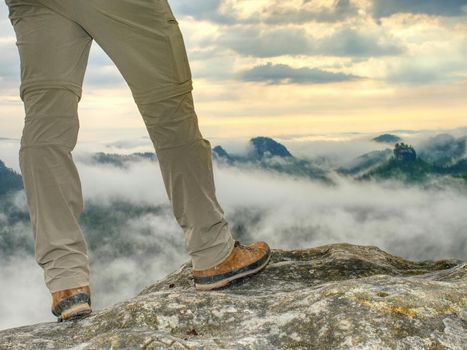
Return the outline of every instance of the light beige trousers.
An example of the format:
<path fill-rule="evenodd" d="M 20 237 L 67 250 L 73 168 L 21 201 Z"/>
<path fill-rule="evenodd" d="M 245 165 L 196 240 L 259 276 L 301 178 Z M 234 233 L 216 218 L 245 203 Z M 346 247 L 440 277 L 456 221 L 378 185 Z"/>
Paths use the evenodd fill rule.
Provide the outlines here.
<path fill-rule="evenodd" d="M 215 265 L 229 255 L 233 248 L 234 241 L 223 211 L 216 198 L 211 156 L 211 144 L 200 133 L 192 95 L 192 76 L 181 31 L 167 0 L 5 0 L 9 8 L 9 18 L 15 30 L 21 66 L 21 82 L 19 93 L 25 107 L 25 117 L 19 154 L 20 165 L 35 242 L 36 261 L 44 270 L 45 283 L 51 292 L 89 284 L 89 265 L 87 244 L 79 225 L 79 217 L 83 209 L 83 199 L 80 178 L 71 153 L 77 142 L 79 123 L 77 111 L 82 92 L 82 84 L 93 39 L 113 61 L 127 83 L 143 119 L 156 153 L 167 194 L 176 219 L 185 234 L 186 248 L 195 269 L 204 269 Z"/>

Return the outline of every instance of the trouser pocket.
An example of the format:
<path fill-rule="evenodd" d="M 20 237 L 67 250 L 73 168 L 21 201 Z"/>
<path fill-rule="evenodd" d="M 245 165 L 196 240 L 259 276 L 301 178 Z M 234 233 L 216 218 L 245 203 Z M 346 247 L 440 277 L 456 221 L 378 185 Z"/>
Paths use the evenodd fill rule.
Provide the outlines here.
<path fill-rule="evenodd" d="M 169 53 L 171 57 L 171 61 L 173 65 L 174 78 L 179 82 L 184 82 L 192 78 L 191 70 L 188 59 L 184 41 L 183 36 L 181 32 L 177 22 L 170 22 L 169 25 L 171 26 L 168 37 Z"/>
<path fill-rule="evenodd" d="M 156 6 L 156 10 L 163 16 L 164 25 L 167 30 L 166 36 L 168 48 L 168 56 L 170 61 L 168 63 L 172 70 L 172 78 L 178 83 L 186 82 L 192 78 L 191 70 L 182 33 L 180 29 L 179 24 L 172 10 L 168 0 L 152 0 Z"/>

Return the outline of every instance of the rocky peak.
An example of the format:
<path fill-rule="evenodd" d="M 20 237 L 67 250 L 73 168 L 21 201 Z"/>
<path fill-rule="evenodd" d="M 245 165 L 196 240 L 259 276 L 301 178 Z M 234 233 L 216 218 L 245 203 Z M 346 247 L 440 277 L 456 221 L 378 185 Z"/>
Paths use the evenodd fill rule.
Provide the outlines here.
<path fill-rule="evenodd" d="M 417 157 L 415 149 L 411 146 L 402 142 L 400 143 L 396 143 L 394 150 L 395 159 L 398 161 L 403 162 L 410 162 L 415 161 Z"/>
<path fill-rule="evenodd" d="M 228 153 L 222 146 L 218 145 L 212 149 L 212 152 L 214 159 L 219 159 L 232 160 L 232 158 Z"/>
<path fill-rule="evenodd" d="M 363 246 L 341 243 L 300 250 L 273 250 L 272 260 L 264 272 L 236 283 L 229 288 L 207 292 L 199 292 L 194 289 L 191 277 L 191 267 L 189 263 L 182 265 L 179 270 L 143 290 L 140 294 L 129 300 L 94 312 L 91 316 L 78 322 L 46 323 L 0 331 L 0 349 L 135 349 L 385 349 L 462 349 L 465 344 L 465 336 L 467 289 L 467 263 L 457 260 L 411 261 L 392 255 L 373 246 Z"/>
<path fill-rule="evenodd" d="M 279 143 L 271 138 L 267 137 L 255 137 L 250 140 L 250 145 L 249 156 L 256 159 L 260 159 L 266 156 L 293 157 L 292 156 L 285 146 Z"/>

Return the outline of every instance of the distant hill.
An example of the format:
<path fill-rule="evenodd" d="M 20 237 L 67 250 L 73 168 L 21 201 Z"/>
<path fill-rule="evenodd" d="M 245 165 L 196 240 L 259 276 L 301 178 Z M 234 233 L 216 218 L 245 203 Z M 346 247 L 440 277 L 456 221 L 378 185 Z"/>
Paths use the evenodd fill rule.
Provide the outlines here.
<path fill-rule="evenodd" d="M 328 171 L 318 166 L 307 160 L 295 158 L 287 149 L 285 146 L 269 137 L 256 137 L 249 140 L 249 149 L 246 155 L 236 155 L 230 154 L 221 146 L 217 146 L 213 148 L 213 160 L 233 166 L 240 167 L 251 167 L 252 165 L 262 169 L 269 170 L 280 173 L 284 173 L 293 176 L 307 177 L 313 179 L 319 180 L 328 183 L 332 182 L 328 176 Z"/>
<path fill-rule="evenodd" d="M 232 162 L 234 159 L 235 158 L 228 154 L 228 153 L 222 146 L 218 145 L 212 149 L 212 153 L 213 159 L 217 161 L 221 161 Z"/>
<path fill-rule="evenodd" d="M 388 149 L 369 152 L 360 156 L 341 166 L 335 170 L 338 174 L 348 176 L 361 180 L 372 178 L 381 179 L 398 179 L 402 181 L 415 182 L 423 181 L 431 175 L 461 177 L 467 173 L 467 159 L 462 159 L 447 166 L 443 166 L 430 162 L 430 153 L 426 151 L 428 147 L 419 155 L 412 146 L 402 143 L 396 143 L 394 150 Z M 264 170 L 322 181 L 326 183 L 334 183 L 330 176 L 331 168 L 310 160 L 295 158 L 285 146 L 271 138 L 261 136 L 250 139 L 248 152 L 244 154 L 231 154 L 219 144 L 212 149 L 212 157 L 214 162 L 239 168 L 248 168 L 255 167 Z M 101 164 L 110 164 L 114 166 L 126 168 L 133 162 L 145 160 L 157 161 L 157 155 L 151 152 L 141 153 L 134 153 L 126 155 L 98 152 L 91 157 L 91 161 Z M 435 157 L 442 153 L 436 148 Z M 460 147 L 450 147 L 455 150 Z"/>
<path fill-rule="evenodd" d="M 220 160 L 226 162 L 232 162 L 237 161 L 241 162 L 250 161 L 260 161 L 266 158 L 276 157 L 287 158 L 294 158 L 284 145 L 283 145 L 271 138 L 267 137 L 256 137 L 249 140 L 247 153 L 245 156 L 241 155 L 230 155 L 222 146 L 218 145 L 212 149 L 215 160 Z"/>
<path fill-rule="evenodd" d="M 0 159 L 0 196 L 7 194 L 7 193 L 22 189 L 23 187 L 22 179 L 21 175 L 14 171 L 13 169 L 6 167 L 5 163 Z"/>
<path fill-rule="evenodd" d="M 403 143 L 397 143 L 393 151 L 394 155 L 388 161 L 358 177 L 357 180 L 366 180 L 371 178 L 378 179 L 396 179 L 405 182 L 423 182 L 430 176 L 450 176 L 463 178 L 467 178 L 467 159 L 463 159 L 451 166 L 441 166 L 428 162 L 422 158 L 417 156 L 415 149 L 411 146 Z"/>
<path fill-rule="evenodd" d="M 268 137 L 256 137 L 249 140 L 249 149 L 246 155 L 230 154 L 220 145 L 216 145 L 212 150 L 212 158 L 214 162 L 231 166 L 249 168 L 254 167 L 279 173 L 288 174 L 292 176 L 307 177 L 313 179 L 321 180 L 328 183 L 331 182 L 328 171 L 308 160 L 295 158 L 287 149 L 284 145 Z M 126 154 L 121 154 L 98 152 L 89 157 L 78 160 L 83 163 L 108 164 L 116 167 L 125 168 L 129 167 L 132 163 L 144 160 L 157 161 L 157 155 L 152 152 Z"/>
<path fill-rule="evenodd" d="M 143 152 L 145 153 L 138 152 L 127 155 L 111 153 L 98 152 L 92 155 L 91 161 L 100 164 L 110 164 L 117 167 L 124 168 L 128 167 L 128 163 L 133 162 L 144 160 L 148 160 L 153 161 L 157 160 L 157 155 L 153 152 Z"/>
<path fill-rule="evenodd" d="M 366 180 L 371 178 L 380 179 L 394 179 L 406 182 L 421 182 L 425 180 L 429 174 L 436 174 L 436 168 L 432 165 L 419 158 L 411 162 L 406 162 L 398 160 L 394 157 L 392 158 L 380 166 L 366 173 L 357 179 Z"/>
<path fill-rule="evenodd" d="M 249 154 L 248 154 L 250 158 L 261 159 L 264 157 L 271 156 L 288 157 L 292 157 L 292 156 L 285 146 L 268 137 L 255 137 L 250 140 L 250 145 Z"/>
<path fill-rule="evenodd" d="M 402 140 L 401 138 L 395 135 L 389 134 L 384 134 L 371 139 L 374 141 L 381 143 L 386 143 L 393 144 Z"/>
<path fill-rule="evenodd" d="M 362 155 L 357 158 L 352 160 L 348 163 L 335 170 L 342 175 L 356 175 L 365 171 L 369 171 L 370 169 L 382 164 L 390 158 L 393 153 L 391 149 L 386 149 L 379 151 L 373 151 Z"/>

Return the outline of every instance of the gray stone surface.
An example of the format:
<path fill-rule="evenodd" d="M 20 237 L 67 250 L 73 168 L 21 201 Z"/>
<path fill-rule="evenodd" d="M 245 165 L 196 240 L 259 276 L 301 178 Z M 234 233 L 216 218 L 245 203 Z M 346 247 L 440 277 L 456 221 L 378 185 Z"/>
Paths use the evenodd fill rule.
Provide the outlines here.
<path fill-rule="evenodd" d="M 467 265 L 464 261 L 448 260 L 412 262 L 387 253 L 373 246 L 362 246 L 347 244 L 332 244 L 304 250 L 274 250 L 272 261 L 264 272 L 218 291 L 198 292 L 194 289 L 189 264 L 185 264 L 176 272 L 148 287 L 132 299 L 93 312 L 92 316 L 80 321 L 60 323 L 44 323 L 0 331 L 0 349 L 334 349 L 466 349 L 467 339 Z"/>

